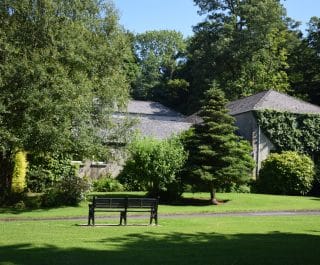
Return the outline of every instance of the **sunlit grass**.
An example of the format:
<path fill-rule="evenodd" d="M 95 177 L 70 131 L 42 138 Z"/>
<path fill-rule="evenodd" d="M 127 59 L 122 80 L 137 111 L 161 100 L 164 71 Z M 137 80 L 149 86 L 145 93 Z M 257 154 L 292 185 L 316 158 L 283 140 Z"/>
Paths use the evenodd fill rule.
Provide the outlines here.
<path fill-rule="evenodd" d="M 225 202 L 217 206 L 209 205 L 205 202 L 209 197 L 207 193 L 187 193 L 183 196 L 188 199 L 177 205 L 171 205 L 161 204 L 159 207 L 159 215 L 164 214 L 203 213 L 245 212 L 254 211 L 280 211 L 289 210 L 293 211 L 310 210 L 320 210 L 320 198 L 314 197 L 290 196 L 283 196 L 256 194 L 230 193 L 219 193 L 217 196 L 220 200 Z M 84 201 L 77 207 L 63 207 L 53 208 L 16 210 L 12 208 L 0 208 L 0 218 L 32 218 L 75 217 L 86 217 L 88 210 L 88 201 Z M 142 196 L 145 194 L 140 192 L 141 193 L 108 193 L 107 196 Z"/>
<path fill-rule="evenodd" d="M 0 222 L 0 265 L 31 265 L 68 264 L 73 265 L 92 264 L 96 265 L 103 264 L 113 265 L 132 264 L 176 264 L 193 265 L 197 264 L 224 265 L 236 264 L 240 265 L 267 264 L 283 264 L 287 265 L 300 264 L 315 265 L 319 264 L 320 252 L 320 218 L 316 216 L 286 216 L 282 217 L 204 217 L 169 219 L 162 219 L 159 226 L 143 226 L 144 220 L 130 220 L 131 226 L 102 226 L 94 227 L 78 226 L 82 221 L 56 221 Z M 112 224 L 112 220 L 100 220 L 100 224 L 105 223 Z"/>

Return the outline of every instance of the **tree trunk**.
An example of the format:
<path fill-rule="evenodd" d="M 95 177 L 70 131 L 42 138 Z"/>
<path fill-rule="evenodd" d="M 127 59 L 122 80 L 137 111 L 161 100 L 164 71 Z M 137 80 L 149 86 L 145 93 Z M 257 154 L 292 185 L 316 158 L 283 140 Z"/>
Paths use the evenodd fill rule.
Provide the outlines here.
<path fill-rule="evenodd" d="M 216 205 L 218 205 L 219 204 L 217 199 L 216 198 L 216 192 L 213 186 L 212 188 L 211 186 L 210 191 L 210 200 L 211 204 Z"/>
<path fill-rule="evenodd" d="M 11 158 L 11 155 L 7 154 L 0 154 L 0 190 L 3 191 L 8 191 L 10 190 L 12 177 L 14 165 L 13 166 L 13 162 Z"/>

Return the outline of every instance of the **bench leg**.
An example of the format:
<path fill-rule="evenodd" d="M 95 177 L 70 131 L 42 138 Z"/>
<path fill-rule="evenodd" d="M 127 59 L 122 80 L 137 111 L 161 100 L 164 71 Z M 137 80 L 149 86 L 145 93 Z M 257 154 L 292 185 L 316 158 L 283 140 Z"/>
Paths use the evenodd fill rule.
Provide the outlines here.
<path fill-rule="evenodd" d="M 125 211 L 121 211 L 120 214 L 120 225 L 122 225 L 122 221 L 124 221 L 124 225 L 127 225 L 127 212 Z"/>
<path fill-rule="evenodd" d="M 89 205 L 88 221 L 88 225 L 91 225 L 91 221 L 92 221 L 92 225 L 94 225 L 94 209 L 92 205 Z"/>
<path fill-rule="evenodd" d="M 94 227 L 95 223 L 94 212 L 93 215 L 89 215 L 88 220 L 88 224 L 90 227 L 91 223 Z"/>
<path fill-rule="evenodd" d="M 150 226 L 152 224 L 153 220 L 155 221 L 155 225 L 158 225 L 158 219 L 157 212 L 155 211 L 151 211 L 150 220 Z"/>

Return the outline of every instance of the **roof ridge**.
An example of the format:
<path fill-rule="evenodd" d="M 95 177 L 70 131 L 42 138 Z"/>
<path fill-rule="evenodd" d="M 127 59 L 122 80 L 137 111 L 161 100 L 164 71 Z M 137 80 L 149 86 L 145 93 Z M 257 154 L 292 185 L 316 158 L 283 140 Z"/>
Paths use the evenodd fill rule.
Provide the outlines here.
<path fill-rule="evenodd" d="M 286 96 L 290 98 L 298 101 L 304 104 L 316 107 L 320 109 L 320 106 L 309 102 L 301 99 L 302 98 L 299 98 L 292 96 L 288 94 L 283 93 L 278 91 L 274 91 L 280 94 L 286 95 Z"/>
<path fill-rule="evenodd" d="M 290 95 L 286 93 L 278 91 L 271 89 L 269 89 L 265 95 L 260 99 L 258 103 L 256 103 L 254 107 L 262 100 L 266 98 L 266 96 L 270 94 L 272 92 L 276 92 L 274 93 L 280 94 L 293 100 L 295 100 L 305 105 L 307 105 L 319 108 L 320 110 L 320 106 L 317 105 L 301 99 Z"/>
<path fill-rule="evenodd" d="M 259 93 L 264 93 L 264 95 L 256 102 L 252 108 L 252 110 L 255 110 L 258 105 L 264 101 L 269 94 L 272 94 L 270 93 L 276 90 L 269 89 L 267 90 L 262 91 Z M 256 93 L 255 95 L 257 95 Z"/>

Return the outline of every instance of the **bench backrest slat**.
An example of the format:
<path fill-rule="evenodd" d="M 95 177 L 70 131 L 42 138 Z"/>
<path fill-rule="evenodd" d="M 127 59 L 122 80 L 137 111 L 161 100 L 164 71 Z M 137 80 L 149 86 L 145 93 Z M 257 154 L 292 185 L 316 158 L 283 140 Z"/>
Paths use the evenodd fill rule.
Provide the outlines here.
<path fill-rule="evenodd" d="M 151 198 L 110 198 L 98 197 L 94 197 L 93 200 L 93 204 L 94 208 L 152 208 L 156 209 L 158 203 L 157 199 Z"/>
<path fill-rule="evenodd" d="M 149 208 L 154 207 L 156 203 L 156 199 L 147 199 L 149 198 L 140 199 L 130 198 L 128 201 L 128 208 Z"/>
<path fill-rule="evenodd" d="M 126 203 L 126 199 L 124 198 L 103 198 L 95 197 L 93 203 L 95 208 L 125 208 Z"/>

